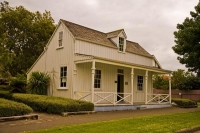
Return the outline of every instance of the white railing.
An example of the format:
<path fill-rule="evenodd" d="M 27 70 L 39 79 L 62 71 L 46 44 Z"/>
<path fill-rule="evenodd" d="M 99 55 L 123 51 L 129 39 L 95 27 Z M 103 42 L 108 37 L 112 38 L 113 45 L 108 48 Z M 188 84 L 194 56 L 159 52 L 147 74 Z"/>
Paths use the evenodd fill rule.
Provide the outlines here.
<path fill-rule="evenodd" d="M 75 99 L 80 100 L 91 101 L 91 92 L 89 91 L 75 91 L 74 94 Z"/>
<path fill-rule="evenodd" d="M 97 105 L 114 105 L 118 104 L 117 105 L 121 104 L 125 105 L 126 104 L 131 104 L 131 102 L 132 94 L 130 93 L 125 93 L 109 92 L 94 92 L 94 104 Z"/>
<path fill-rule="evenodd" d="M 132 94 L 130 93 L 126 93 L 108 92 L 94 92 L 94 102 L 92 102 L 96 105 L 131 105 L 133 100 L 132 98 Z M 147 104 L 163 104 L 170 103 L 169 99 L 170 97 L 170 95 L 168 94 L 147 94 Z M 91 102 L 92 97 L 91 95 L 91 91 L 75 91 L 74 94 L 74 98 L 78 100 L 83 100 Z"/>
<path fill-rule="evenodd" d="M 147 94 L 147 104 L 158 104 L 169 103 L 170 101 L 169 100 L 169 96 L 171 95 L 167 94 Z"/>
<path fill-rule="evenodd" d="M 132 94 L 130 93 L 116 93 L 116 97 L 119 97 L 119 100 L 116 101 L 115 104 L 119 104 L 121 102 L 125 102 L 127 104 L 131 104 L 132 96 Z"/>
<path fill-rule="evenodd" d="M 114 104 L 115 99 L 114 101 L 114 95 L 116 95 L 112 92 L 94 92 L 94 104 L 102 103 L 113 104 Z"/>
<path fill-rule="evenodd" d="M 131 104 L 132 96 L 132 94 L 130 93 L 125 93 L 109 92 L 94 92 L 94 104 L 97 105 L 116 105 L 116 104 L 118 105 L 123 104 L 123 105 L 127 104 Z M 74 94 L 74 98 L 78 100 L 83 100 L 92 102 L 91 101 L 91 92 L 89 91 L 75 91 Z"/>

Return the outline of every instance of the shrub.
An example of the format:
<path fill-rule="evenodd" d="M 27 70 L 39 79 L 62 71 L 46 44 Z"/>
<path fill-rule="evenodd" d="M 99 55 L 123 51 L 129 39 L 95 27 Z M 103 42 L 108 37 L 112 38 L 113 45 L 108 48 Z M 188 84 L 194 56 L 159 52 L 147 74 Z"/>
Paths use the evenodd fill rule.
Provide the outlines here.
<path fill-rule="evenodd" d="M 9 91 L 2 91 L 1 89 L 0 94 L 0 98 L 11 99 L 12 99 L 12 93 Z"/>
<path fill-rule="evenodd" d="M 50 81 L 50 77 L 47 73 L 39 72 L 32 72 L 30 76 L 29 83 L 28 81 L 28 86 L 30 90 L 31 93 L 33 94 L 46 95 L 47 93 L 47 88 L 49 87 Z"/>
<path fill-rule="evenodd" d="M 0 85 L 8 85 L 9 84 L 8 80 L 4 78 L 0 78 Z"/>
<path fill-rule="evenodd" d="M 185 99 L 173 98 L 172 101 L 173 102 L 177 104 L 177 106 L 185 108 L 190 108 L 197 107 L 197 102 L 187 99 Z"/>
<path fill-rule="evenodd" d="M 16 77 L 12 77 L 10 80 L 10 82 L 11 92 L 16 93 L 26 93 L 26 84 L 27 86 L 26 81 L 26 77 L 23 75 L 18 74 Z"/>
<path fill-rule="evenodd" d="M 9 85 L 0 85 L 0 90 L 10 90 L 11 89 Z"/>
<path fill-rule="evenodd" d="M 12 101 L 1 98 L 0 99 L 0 117 L 4 117 L 13 116 L 23 115 L 33 112 L 33 110 L 28 106 L 22 103 L 19 103 Z"/>
<path fill-rule="evenodd" d="M 40 95 L 30 94 L 18 94 L 16 93 L 12 94 L 8 93 L 10 92 L 0 91 L 0 97 L 2 97 L 14 100 L 18 102 L 21 102 L 31 107 L 34 111 L 45 112 L 55 114 L 60 114 L 63 112 L 69 112 L 86 111 L 90 111 L 94 110 L 94 104 L 89 102 L 84 101 L 76 100 L 65 98 L 49 96 Z"/>

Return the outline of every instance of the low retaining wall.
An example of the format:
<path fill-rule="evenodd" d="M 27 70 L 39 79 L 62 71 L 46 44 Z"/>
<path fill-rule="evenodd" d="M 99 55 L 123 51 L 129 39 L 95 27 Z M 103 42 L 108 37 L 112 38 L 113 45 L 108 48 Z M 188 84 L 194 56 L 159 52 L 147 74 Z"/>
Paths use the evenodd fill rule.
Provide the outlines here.
<path fill-rule="evenodd" d="M 172 97 L 173 98 L 181 98 L 193 100 L 199 102 L 200 100 L 200 90 L 173 90 L 171 91 Z M 169 90 L 163 90 L 157 89 L 153 89 L 153 93 L 156 94 L 165 94 L 169 93 Z"/>

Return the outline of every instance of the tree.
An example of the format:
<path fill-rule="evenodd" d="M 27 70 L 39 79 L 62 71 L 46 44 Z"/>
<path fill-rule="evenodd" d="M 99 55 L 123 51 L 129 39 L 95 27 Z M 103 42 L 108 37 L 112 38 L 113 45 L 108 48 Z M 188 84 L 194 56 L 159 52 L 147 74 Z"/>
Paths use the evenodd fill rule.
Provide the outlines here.
<path fill-rule="evenodd" d="M 1 46 L 0 44 L 0 54 L 1 52 L 0 57 L 0 63 L 1 61 L 0 66 L 0 78 L 6 78 L 10 77 L 10 74 L 6 66 L 7 65 L 11 63 L 11 58 L 13 55 L 9 53 L 10 52 L 6 49 L 2 47 Z"/>
<path fill-rule="evenodd" d="M 200 88 L 200 78 L 195 76 L 192 72 L 186 71 L 185 73 L 185 70 L 179 69 L 177 71 L 173 71 L 172 75 L 171 80 L 172 89 L 187 90 L 199 90 Z M 168 89 L 169 87 L 169 81 L 168 83 L 169 78 L 168 76 L 162 75 L 156 75 L 154 78 L 153 83 L 153 87 L 157 89 Z"/>
<path fill-rule="evenodd" d="M 156 75 L 155 77 L 154 75 L 153 82 L 153 87 L 157 89 L 169 89 L 169 81 L 168 77 L 167 77 L 164 75 Z"/>
<path fill-rule="evenodd" d="M 6 55 L 10 58 L 10 62 L 8 63 L 3 64 L 3 68 L 7 68 L 10 74 L 13 76 L 17 75 L 17 73 L 22 74 L 26 72 L 42 52 L 49 39 L 53 32 L 55 28 L 54 21 L 49 11 L 45 11 L 43 14 L 38 11 L 34 13 L 29 11 L 22 6 L 16 7 L 10 7 L 8 2 L 5 1 L 0 3 L 0 48 L 4 49 L 3 50 L 3 51 L 7 51 Z M 10 55 L 14 55 L 15 56 L 10 56 Z"/>
<path fill-rule="evenodd" d="M 200 1 L 196 7 L 195 5 L 195 12 L 190 11 L 191 18 L 189 18 L 187 17 L 182 24 L 177 24 L 177 29 L 179 30 L 174 32 L 175 40 L 176 45 L 172 47 L 173 51 L 179 55 L 177 58 L 181 64 L 185 64 L 185 65 L 188 69 L 190 71 L 196 72 L 198 77 L 200 77 Z"/>
<path fill-rule="evenodd" d="M 182 90 L 188 89 L 192 89 L 192 86 L 189 86 L 190 83 L 188 82 L 190 78 L 194 78 L 192 77 L 196 78 L 194 74 L 188 71 L 185 72 L 185 70 L 179 69 L 177 71 L 173 71 L 171 81 L 172 79 L 172 88 L 175 89 L 184 89 Z"/>

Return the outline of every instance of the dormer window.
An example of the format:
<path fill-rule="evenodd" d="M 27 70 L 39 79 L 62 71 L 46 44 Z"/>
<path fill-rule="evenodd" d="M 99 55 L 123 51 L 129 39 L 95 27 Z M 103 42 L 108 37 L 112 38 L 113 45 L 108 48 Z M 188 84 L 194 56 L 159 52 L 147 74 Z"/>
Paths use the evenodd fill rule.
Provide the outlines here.
<path fill-rule="evenodd" d="M 123 52 L 124 50 L 124 38 L 120 37 L 119 38 L 119 51 Z"/>
<path fill-rule="evenodd" d="M 58 43 L 59 41 L 59 47 L 62 47 L 63 34 L 63 31 L 62 31 L 60 32 L 59 33 L 59 38 Z"/>

